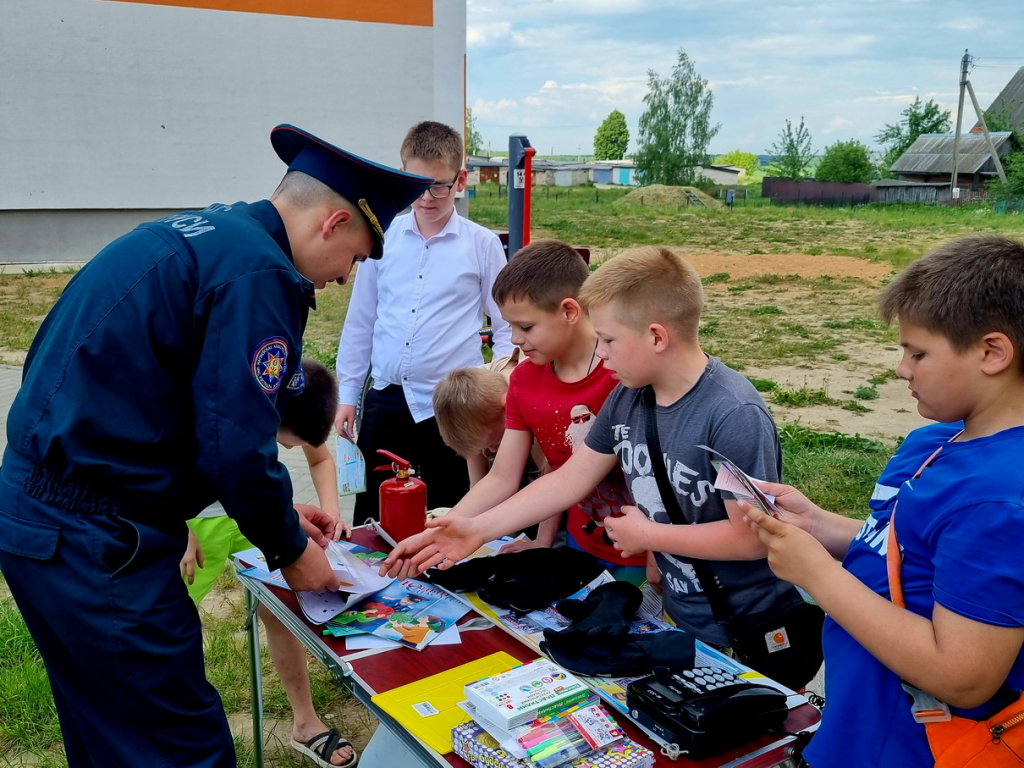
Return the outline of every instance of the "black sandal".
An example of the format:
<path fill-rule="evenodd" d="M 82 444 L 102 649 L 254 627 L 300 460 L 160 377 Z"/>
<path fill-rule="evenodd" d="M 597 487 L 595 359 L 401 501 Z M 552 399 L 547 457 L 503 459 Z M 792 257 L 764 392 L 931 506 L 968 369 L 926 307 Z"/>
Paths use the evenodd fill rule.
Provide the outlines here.
<path fill-rule="evenodd" d="M 310 759 L 322 768 L 353 768 L 358 761 L 358 754 L 353 747 L 351 758 L 347 761 L 336 765 L 329 760 L 336 751 L 345 747 L 352 747 L 351 742 L 344 738 L 334 728 L 317 735 L 303 743 L 293 740 L 292 747 Z"/>

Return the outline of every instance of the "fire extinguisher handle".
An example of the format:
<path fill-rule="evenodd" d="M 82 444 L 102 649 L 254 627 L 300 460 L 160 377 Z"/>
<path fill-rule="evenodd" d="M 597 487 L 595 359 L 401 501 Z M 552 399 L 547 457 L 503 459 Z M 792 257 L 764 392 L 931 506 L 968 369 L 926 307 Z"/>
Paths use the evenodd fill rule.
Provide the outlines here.
<path fill-rule="evenodd" d="M 407 469 L 411 468 L 411 463 L 393 453 L 383 449 L 378 449 L 377 452 L 390 460 L 393 464 L 397 465 L 403 469 Z M 377 469 L 385 468 L 389 469 L 392 467 L 380 467 Z"/>

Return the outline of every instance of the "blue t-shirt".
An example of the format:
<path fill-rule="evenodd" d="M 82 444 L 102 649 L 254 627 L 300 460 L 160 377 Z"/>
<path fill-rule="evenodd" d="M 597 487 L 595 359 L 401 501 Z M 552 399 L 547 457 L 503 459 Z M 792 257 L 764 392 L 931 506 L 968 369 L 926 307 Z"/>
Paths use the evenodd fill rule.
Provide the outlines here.
<path fill-rule="evenodd" d="M 902 582 L 907 609 L 931 619 L 934 604 L 981 623 L 1009 627 L 1024 626 L 1024 569 L 1020 569 L 1020 543 L 1024 538 L 1024 475 L 1019 470 L 1020 457 L 1024 451 L 1024 426 L 964 442 L 947 442 L 963 425 L 934 424 L 912 432 L 879 478 L 881 488 L 899 485 L 897 525 L 899 543 L 903 551 Z M 806 760 L 815 768 L 899 768 L 934 765 L 923 726 L 912 721 L 909 698 L 894 675 L 833 620 L 827 618 L 823 636 L 825 656 L 827 704 L 820 729 L 806 750 Z M 878 594 L 890 598 L 886 566 L 887 535 L 893 506 L 889 499 L 872 504 L 874 511 L 852 542 L 842 566 Z M 1007 687 L 1018 691 L 1024 688 L 1024 658 L 1019 654 L 1007 680 Z M 910 478 L 940 444 L 942 450 L 917 480 Z M 966 717 L 992 713 L 992 705 L 972 711 L 954 711 Z"/>

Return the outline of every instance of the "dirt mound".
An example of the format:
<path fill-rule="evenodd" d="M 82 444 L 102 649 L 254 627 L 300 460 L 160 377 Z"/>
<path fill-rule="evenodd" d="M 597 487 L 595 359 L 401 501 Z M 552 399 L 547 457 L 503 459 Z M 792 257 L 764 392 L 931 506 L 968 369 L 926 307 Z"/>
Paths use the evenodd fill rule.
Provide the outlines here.
<path fill-rule="evenodd" d="M 626 205 L 684 206 L 691 204 L 687 197 L 687 192 L 695 194 L 710 208 L 721 208 L 722 204 L 694 187 L 678 187 L 662 185 L 650 185 L 633 190 L 614 202 L 615 205 Z"/>

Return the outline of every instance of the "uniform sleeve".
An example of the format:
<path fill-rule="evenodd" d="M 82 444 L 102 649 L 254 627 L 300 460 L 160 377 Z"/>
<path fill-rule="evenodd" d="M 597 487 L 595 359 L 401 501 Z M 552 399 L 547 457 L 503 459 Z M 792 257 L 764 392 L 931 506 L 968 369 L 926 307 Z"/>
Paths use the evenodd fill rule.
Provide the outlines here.
<path fill-rule="evenodd" d="M 365 261 L 358 268 L 340 340 L 336 364 L 339 386 L 339 403 L 347 405 L 358 404 L 370 365 L 373 341 L 373 332 L 377 317 L 377 267 L 375 261 Z"/>
<path fill-rule="evenodd" d="M 1020 504 L 1003 502 L 988 502 L 957 510 L 947 516 L 931 538 L 936 542 L 933 560 L 935 571 L 933 593 L 935 601 L 953 612 L 982 623 L 1007 627 L 1024 626 L 1024 569 L 1020 568 L 1020 543 L 1024 538 L 1024 509 Z"/>
<path fill-rule="evenodd" d="M 511 341 L 511 331 L 510 326 L 501 315 L 500 309 L 492 296 L 492 288 L 498 273 L 506 266 L 507 262 L 499 239 L 491 233 L 485 244 L 485 250 L 483 254 L 483 277 L 481 285 L 483 293 L 485 311 L 490 318 L 493 335 L 495 357 L 511 354 L 513 347 Z"/>
<path fill-rule="evenodd" d="M 227 514 L 236 520 L 242 533 L 263 552 L 271 569 L 289 565 L 304 552 L 307 540 L 292 504 L 292 488 L 287 469 L 278 461 L 277 432 L 280 418 L 275 404 L 277 394 L 295 372 L 288 370 L 288 358 L 298 359 L 302 299 L 291 275 L 283 270 L 268 270 L 245 275 L 218 287 L 200 300 L 205 330 L 193 383 L 199 467 L 210 479 Z"/>
<path fill-rule="evenodd" d="M 709 447 L 723 454 L 742 470 L 754 478 L 771 482 L 779 482 L 781 478 L 781 460 L 779 440 L 776 426 L 768 413 L 757 405 L 750 403 L 736 406 L 712 428 Z M 732 493 L 721 491 L 722 497 L 726 499 L 737 498 Z"/>

